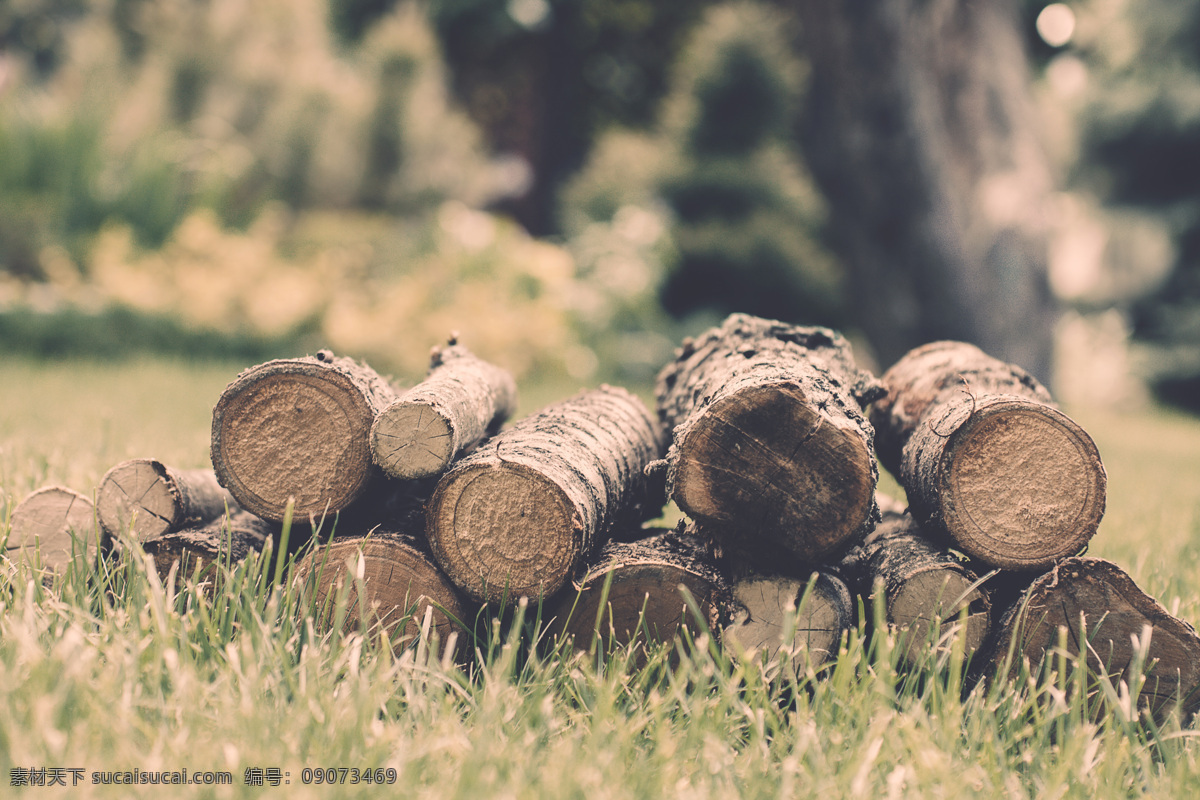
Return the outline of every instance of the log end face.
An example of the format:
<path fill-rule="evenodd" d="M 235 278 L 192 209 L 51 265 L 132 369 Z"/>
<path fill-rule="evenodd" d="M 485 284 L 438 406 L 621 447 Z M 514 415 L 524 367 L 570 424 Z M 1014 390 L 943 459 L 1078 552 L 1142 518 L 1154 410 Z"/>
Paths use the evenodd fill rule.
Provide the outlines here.
<path fill-rule="evenodd" d="M 368 435 L 376 414 L 358 386 L 339 371 L 313 363 L 297 362 L 286 372 L 274 366 L 259 375 L 245 375 L 227 388 L 214 409 L 212 459 L 218 478 L 243 507 L 267 519 L 282 521 L 289 498 L 294 498 L 294 513 L 299 517 L 336 512 L 346 507 L 366 489 L 373 471 Z"/>
<path fill-rule="evenodd" d="M 920 664 L 930 651 L 950 652 L 955 637 L 962 637 L 962 651 L 966 657 L 976 652 L 983 646 L 990 628 L 990 606 L 985 594 L 974 583 L 971 575 L 953 569 L 930 569 L 909 578 L 889 601 L 890 619 L 902 637 L 903 658 L 910 664 Z M 933 639 L 936 628 L 937 639 Z"/>
<path fill-rule="evenodd" d="M 451 423 L 431 406 L 424 403 L 398 402 L 385 409 L 375 421 L 371 430 L 371 448 L 375 463 L 389 475 L 397 479 L 412 480 L 435 476 L 447 468 L 455 454 L 457 447 L 457 438 Z"/>
<path fill-rule="evenodd" d="M 103 478 L 97 492 L 98 517 L 104 529 L 111 535 L 127 532 L 139 541 L 147 541 L 163 534 L 172 529 L 179 521 L 179 491 L 171 479 L 164 464 L 150 459 L 134 459 L 115 465 Z"/>
<path fill-rule="evenodd" d="M 789 577 L 758 576 L 739 581 L 734 585 L 732 619 L 722 632 L 722 642 L 741 658 L 753 660 L 765 656 L 769 661 L 788 653 L 799 672 L 807 667 L 818 668 L 832 661 L 837 654 L 842 635 L 852 618 L 849 593 L 830 578 L 818 578 L 806 598 L 805 593 L 808 581 Z"/>
<path fill-rule="evenodd" d="M 459 625 L 466 617 L 465 609 L 455 588 L 428 557 L 400 536 L 356 537 L 334 542 L 310 553 L 297 565 L 293 580 L 312 582 L 314 607 L 326 615 L 318 621 L 326 627 L 330 623 L 333 601 L 348 579 L 353 582 L 347 601 L 346 630 L 356 630 L 365 612 L 370 625 L 383 627 L 397 653 L 415 643 L 420 635 L 426 614 L 430 614 L 430 635 L 436 635 L 440 647 L 456 651 L 462 644 L 462 632 Z"/>
<path fill-rule="evenodd" d="M 434 555 L 451 580 L 469 595 L 484 602 L 524 596 L 534 598 L 547 597 L 557 592 L 574 572 L 584 551 L 582 524 L 569 500 L 555 483 L 531 469 L 516 464 L 502 462 L 496 465 L 476 465 L 450 472 L 440 483 L 429 506 L 428 535 Z"/>
<path fill-rule="evenodd" d="M 734 529 L 736 538 L 761 535 L 786 547 L 803 561 L 815 561 L 839 550 L 861 529 L 873 510 L 875 484 L 873 458 L 861 433 L 845 429 L 809 403 L 800 388 L 789 383 L 752 387 L 718 399 L 679 441 L 672 482 L 673 498 L 681 509 L 713 530 Z"/>
<path fill-rule="evenodd" d="M 704 624 L 711 624 L 716 618 L 717 612 L 713 601 L 720 589 L 697 575 L 679 567 L 647 564 L 620 565 L 612 570 L 612 583 L 606 596 L 603 590 L 609 572 L 591 575 L 577 596 L 569 591 L 560 604 L 556 621 L 564 633 L 573 637 L 576 647 L 586 649 L 597 632 L 602 640 L 624 645 L 634 642 L 655 643 L 671 641 L 683 625 L 696 626 L 681 590 L 684 586 L 692 595 L 707 618 Z"/>
<path fill-rule="evenodd" d="M 30 494 L 18 504 L 12 513 L 6 553 L 10 559 L 23 558 L 32 561 L 37 556 L 43 568 L 55 572 L 63 571 L 75 555 L 82 555 L 90 559 L 94 557 L 97 547 L 95 512 L 92 501 L 77 492 L 61 487 L 45 487 Z"/>
<path fill-rule="evenodd" d="M 1043 568 L 1080 551 L 1094 535 L 1103 515 L 1106 499 L 1106 477 L 1095 443 L 1081 427 L 1056 409 L 1039 403 L 1007 399 L 977 410 L 953 434 L 941 458 L 940 515 L 948 533 L 967 553 L 999 568 L 1023 570 Z"/>

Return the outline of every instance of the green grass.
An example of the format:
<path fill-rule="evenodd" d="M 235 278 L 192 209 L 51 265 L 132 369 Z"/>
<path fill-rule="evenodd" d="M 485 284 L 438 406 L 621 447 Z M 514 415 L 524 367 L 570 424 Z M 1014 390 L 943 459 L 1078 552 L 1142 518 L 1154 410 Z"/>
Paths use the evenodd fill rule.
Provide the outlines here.
<path fill-rule="evenodd" d="M 574 653 L 528 645 L 537 635 L 535 608 L 509 609 L 502 624 L 481 620 L 476 656 L 464 668 L 441 662 L 424 647 L 398 655 L 371 635 L 334 636 L 317 633 L 305 593 L 289 585 L 270 592 L 259 558 L 234 568 L 215 597 L 188 586 L 172 592 L 135 562 L 108 572 L 74 571 L 47 589 L 22 566 L 0 569 L 0 792 L 6 796 L 67 796 L 63 789 L 9 788 L 12 767 L 82 768 L 83 781 L 69 797 L 348 797 L 365 795 L 363 786 L 302 784 L 304 767 L 392 768 L 400 796 L 481 798 L 734 797 L 1191 797 L 1200 794 L 1200 748 L 1193 731 L 1171 718 L 1160 726 L 1076 692 L 1079 673 L 1057 659 L 1048 674 L 972 688 L 945 662 L 905 673 L 896 667 L 894 640 L 853 631 L 830 674 L 793 679 L 789 669 L 731 662 L 705 633 L 649 656 L 643 669 L 632 669 L 628 653 Z M 84 364 L 35 365 L 16 361 L 0 372 L 0 521 L 27 490 L 54 481 L 87 492 L 109 466 L 124 458 L 148 454 L 184 467 L 206 464 L 209 412 L 221 389 L 241 366 L 152 361 L 94 367 Z M 1109 511 L 1090 553 L 1115 559 L 1144 587 L 1189 622 L 1200 618 L 1200 421 L 1157 413 L 1130 417 L 1078 414 L 1097 440 L 1110 477 Z M 230 771 L 234 786 L 179 788 L 91 786 L 92 771 Z M 245 769 L 275 767 L 290 772 L 287 790 L 244 786 Z M 530 402 L 548 402 L 557 389 L 533 387 Z"/>

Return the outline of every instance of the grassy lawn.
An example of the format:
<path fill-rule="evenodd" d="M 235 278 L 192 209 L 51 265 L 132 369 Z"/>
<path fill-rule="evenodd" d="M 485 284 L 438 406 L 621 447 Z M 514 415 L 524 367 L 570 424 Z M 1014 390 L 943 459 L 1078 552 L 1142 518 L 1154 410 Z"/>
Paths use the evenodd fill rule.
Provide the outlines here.
<path fill-rule="evenodd" d="M 354 770 L 383 769 L 398 796 L 483 798 L 730 797 L 1200 797 L 1200 743 L 1174 718 L 1159 726 L 1116 709 L 1097 713 L 1073 689 L 1071 671 L 1009 684 L 966 687 L 960 674 L 945 664 L 899 673 L 890 638 L 851 635 L 832 673 L 793 680 L 778 666 L 732 663 L 703 632 L 678 654 L 657 650 L 642 670 L 627 668 L 625 656 L 528 649 L 535 609 L 513 609 L 478 640 L 478 657 L 465 669 L 441 661 L 422 648 L 397 657 L 370 636 L 322 636 L 313 629 L 304 598 L 289 590 L 265 592 L 256 560 L 239 567 L 216 599 L 190 589 L 172 593 L 135 563 L 105 576 L 74 574 L 47 590 L 22 567 L 0 569 L 0 794 L 26 796 L 351 797 L 373 788 L 350 784 Z M 163 363 L 33 365 L 16 360 L 0 367 L 0 537 L 13 504 L 35 487 L 58 482 L 88 493 L 108 467 L 127 457 L 152 456 L 179 467 L 206 466 L 211 406 L 242 365 Z M 1200 621 L 1200 420 L 1159 412 L 1127 417 L 1081 411 L 1075 416 L 1096 438 L 1109 475 L 1109 511 L 1089 553 L 1117 561 L 1147 591 L 1188 622 Z M 93 786 L 93 772 L 229 772 L 232 786 Z M 63 769 L 68 789 L 11 788 L 12 776 L 31 768 Z M 529 388 L 523 412 L 568 395 L 578 386 Z M 343 784 L 315 783 L 326 767 L 347 768 Z M 265 786 L 246 785 L 247 770 L 261 770 Z M 291 784 L 270 787 L 272 768 Z"/>

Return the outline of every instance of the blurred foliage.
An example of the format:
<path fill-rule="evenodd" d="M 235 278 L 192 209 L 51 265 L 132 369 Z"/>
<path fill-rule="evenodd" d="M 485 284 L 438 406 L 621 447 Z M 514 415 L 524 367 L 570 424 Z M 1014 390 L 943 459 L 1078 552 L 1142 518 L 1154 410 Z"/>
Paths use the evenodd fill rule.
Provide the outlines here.
<path fill-rule="evenodd" d="M 1057 285 L 1063 298 L 1086 310 L 1119 309 L 1127 316 L 1144 371 L 1161 399 L 1200 411 L 1200 52 L 1200 4 L 1153 0 L 1085 0 L 1070 4 L 1077 24 L 1069 43 L 1059 48 L 1040 45 L 1049 95 L 1046 114 L 1064 132 L 1055 143 L 1067 171 L 1070 191 L 1061 212 Z M 1038 12 L 1046 3 L 1035 3 L 1029 9 Z"/>
<path fill-rule="evenodd" d="M 601 138 L 588 163 L 563 193 L 562 222 L 574 242 L 595 240 L 598 225 L 618 232 L 617 217 L 636 208 L 659 216 L 668 229 L 670 245 L 666 271 L 645 267 L 650 282 L 657 284 L 664 307 L 679 318 L 698 313 L 709 318 L 736 311 L 812 323 L 835 324 L 841 321 L 840 272 L 820 242 L 824 206 L 794 147 L 790 130 L 803 84 L 804 67 L 787 48 L 787 18 L 766 6 L 740 2 L 712 8 L 682 54 L 654 131 L 644 134 L 616 128 Z"/>
<path fill-rule="evenodd" d="M 416 3 L 399 3 L 347 45 L 330 33 L 330 9 L 324 1 L 80 2 L 78 19 L 59 28 L 55 68 L 43 75 L 33 67 L 34 55 L 4 53 L 0 106 L 0 335 L 7 348 L 48 355 L 103 351 L 113 355 L 142 348 L 215 356 L 331 346 L 412 376 L 425 371 L 428 350 L 457 329 L 470 347 L 521 372 L 536 368 L 566 371 L 564 355 L 576 340 L 567 291 L 576 278 L 567 252 L 533 240 L 511 223 L 475 210 L 510 192 L 520 181 L 507 163 L 489 158 L 475 126 L 449 99 L 444 63 L 432 28 Z M 14 10 L 33 18 L 45 9 L 29 2 Z"/>

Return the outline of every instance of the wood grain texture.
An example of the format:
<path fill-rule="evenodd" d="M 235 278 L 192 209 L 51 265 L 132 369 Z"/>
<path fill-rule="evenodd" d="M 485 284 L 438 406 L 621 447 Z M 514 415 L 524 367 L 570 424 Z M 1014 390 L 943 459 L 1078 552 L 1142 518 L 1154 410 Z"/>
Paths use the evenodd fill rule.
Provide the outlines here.
<path fill-rule="evenodd" d="M 34 491 L 21 500 L 12 511 L 5 555 L 12 561 L 22 560 L 55 574 L 62 574 L 75 557 L 86 563 L 95 563 L 100 538 L 94 506 L 91 499 L 71 489 L 60 486 L 47 486 Z"/>
<path fill-rule="evenodd" d="M 369 444 L 371 426 L 380 412 L 395 399 L 395 389 L 367 365 L 323 351 L 315 357 L 269 361 L 244 371 L 225 389 L 214 408 L 211 437 L 211 459 L 219 480 L 246 509 L 270 520 L 282 521 L 289 499 L 293 499 L 296 520 L 314 519 L 343 510 L 366 492 L 379 473 L 373 464 Z"/>
<path fill-rule="evenodd" d="M 113 466 L 103 477 L 97 490 L 97 510 L 100 523 L 107 536 L 112 539 L 126 532 L 139 541 L 145 541 L 170 531 L 190 527 L 199 527 L 231 511 L 239 511 L 239 505 L 232 495 L 219 485 L 214 471 L 205 469 L 185 470 L 172 468 L 155 459 L 131 459 Z"/>

